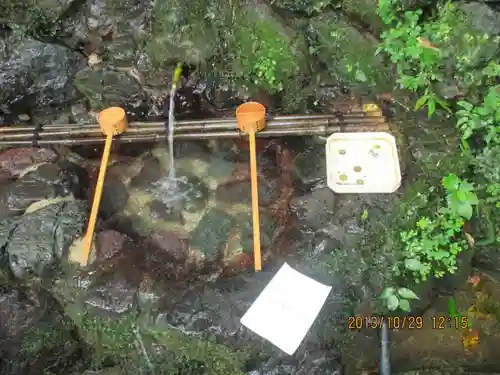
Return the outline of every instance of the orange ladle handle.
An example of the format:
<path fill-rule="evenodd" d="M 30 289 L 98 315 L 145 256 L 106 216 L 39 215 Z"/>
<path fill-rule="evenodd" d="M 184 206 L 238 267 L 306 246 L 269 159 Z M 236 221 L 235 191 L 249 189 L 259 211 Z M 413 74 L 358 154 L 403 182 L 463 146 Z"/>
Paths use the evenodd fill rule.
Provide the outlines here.
<path fill-rule="evenodd" d="M 253 231 L 254 253 L 254 267 L 256 271 L 260 271 L 262 268 L 261 249 L 260 226 L 259 210 L 258 187 L 257 171 L 256 150 L 256 140 L 254 131 L 248 132 L 249 138 L 250 159 L 251 185 L 252 211 L 253 223 Z"/>
<path fill-rule="evenodd" d="M 126 131 L 128 127 L 125 110 L 119 107 L 110 107 L 99 113 L 98 118 L 99 123 L 102 133 L 106 135 L 105 145 L 100 165 L 98 178 L 94 195 L 86 234 L 84 238 L 82 253 L 80 259 L 84 266 L 88 264 L 98 214 L 110 154 L 114 135 L 120 134 Z"/>
<path fill-rule="evenodd" d="M 88 263 L 90 252 L 98 214 L 106 173 L 110 155 L 113 138 L 113 134 L 108 134 L 106 137 L 105 145 L 100 165 L 98 178 L 94 195 L 91 211 L 88 225 L 87 230 L 84 241 L 84 250 L 83 258 L 85 261 L 85 265 Z"/>

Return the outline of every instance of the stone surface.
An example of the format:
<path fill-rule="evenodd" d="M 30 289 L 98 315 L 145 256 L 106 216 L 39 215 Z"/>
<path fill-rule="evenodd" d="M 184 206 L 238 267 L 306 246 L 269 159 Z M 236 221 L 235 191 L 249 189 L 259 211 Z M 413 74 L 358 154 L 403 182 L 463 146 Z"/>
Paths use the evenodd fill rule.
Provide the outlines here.
<path fill-rule="evenodd" d="M 1 220 L 0 243 L 4 251 L 8 254 L 10 268 L 15 277 L 22 278 L 32 273 L 39 275 L 48 267 L 61 258 L 68 249 L 74 239 L 81 235 L 86 225 L 88 205 L 83 201 L 71 201 L 51 204 L 36 211 L 14 219 Z"/>
<path fill-rule="evenodd" d="M 74 74 L 83 66 L 83 56 L 59 44 L 43 43 L 37 40 L 21 36 L 16 32 L 5 38 L 0 38 L 0 72 L 3 88 L 0 94 L 1 110 L 7 113 L 17 112 L 27 107 L 36 108 L 61 105 L 67 103 L 76 96 L 73 83 Z"/>
<path fill-rule="evenodd" d="M 37 164 L 54 162 L 57 158 L 57 154 L 53 150 L 45 148 L 13 148 L 11 149 L 0 153 L 0 169 L 6 173 L 11 177 L 18 177 L 24 170 Z"/>
<path fill-rule="evenodd" d="M 83 198 L 85 186 L 87 183 L 85 170 L 77 165 L 67 162 L 59 164 L 40 164 L 33 167 L 21 177 L 15 181 L 3 186 L 0 190 L 0 217 L 7 217 L 21 213 L 32 204 L 43 200 L 61 197 L 70 197 Z"/>

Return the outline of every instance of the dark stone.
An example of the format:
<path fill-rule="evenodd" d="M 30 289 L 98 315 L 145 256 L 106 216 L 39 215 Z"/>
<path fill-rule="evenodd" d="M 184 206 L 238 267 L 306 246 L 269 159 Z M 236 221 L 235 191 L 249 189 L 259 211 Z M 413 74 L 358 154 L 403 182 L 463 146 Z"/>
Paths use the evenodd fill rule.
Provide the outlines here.
<path fill-rule="evenodd" d="M 55 203 L 13 220 L 5 220 L 0 223 L 0 243 L 8 255 L 10 267 L 14 275 L 20 278 L 31 272 L 40 275 L 46 267 L 52 265 L 56 260 L 61 258 L 75 239 L 82 235 L 87 223 L 88 206 L 86 201 L 71 201 Z"/>
<path fill-rule="evenodd" d="M 116 231 L 112 230 L 106 230 L 98 233 L 96 241 L 96 260 L 105 260 L 110 258 L 124 251 L 127 245 L 131 244 L 131 239 L 124 235 Z"/>
<path fill-rule="evenodd" d="M 216 198 L 222 202 L 233 203 L 238 203 L 249 204 L 251 201 L 251 185 L 249 181 L 226 184 L 218 187 L 216 191 Z M 259 203 L 261 206 L 265 206 L 275 202 L 281 193 L 278 179 L 269 179 L 269 180 L 261 178 L 259 182 L 258 189 Z"/>
<path fill-rule="evenodd" d="M 252 212 L 247 212 L 236 215 L 235 220 L 236 224 L 241 232 L 241 241 L 243 249 L 250 251 L 253 249 L 253 229 Z M 260 218 L 261 232 L 261 245 L 264 247 L 269 247 L 272 243 L 273 237 L 277 228 L 277 222 L 272 216 L 261 210 L 259 218 Z"/>
<path fill-rule="evenodd" d="M 132 285 L 126 280 L 119 278 L 115 278 L 105 283 L 105 284 L 92 287 L 85 300 L 85 303 L 89 306 L 103 313 L 107 313 L 122 314 L 130 311 L 135 307 L 137 287 Z"/>
<path fill-rule="evenodd" d="M 300 223 L 306 227 L 317 229 L 321 229 L 332 220 L 336 199 L 335 194 L 329 187 L 321 187 L 323 188 L 318 188 L 303 196 L 293 198 L 290 204 L 290 207 L 297 217 Z"/>
<path fill-rule="evenodd" d="M 142 168 L 138 175 L 132 179 L 130 187 L 148 190 L 153 189 L 153 185 L 159 181 L 160 181 L 164 173 L 161 164 L 157 158 L 153 158 L 146 159 Z"/>
<path fill-rule="evenodd" d="M 149 242 L 156 250 L 160 250 L 168 259 L 176 261 L 185 261 L 188 257 L 188 246 L 187 241 L 181 239 L 176 234 L 171 232 L 162 231 L 160 232 L 155 232 L 152 234 Z"/>
<path fill-rule="evenodd" d="M 190 236 L 190 244 L 192 249 L 199 250 L 202 258 L 208 261 L 215 261 L 221 258 L 223 249 L 229 238 L 233 224 L 231 218 L 225 213 L 216 209 L 211 209 L 206 212 L 199 222 L 197 227 Z"/>
<path fill-rule="evenodd" d="M 124 71 L 116 71 L 111 67 L 107 67 L 102 64 L 84 69 L 78 72 L 75 77 L 75 84 L 77 88 L 89 101 L 94 109 L 103 109 L 110 106 L 122 106 L 129 112 L 136 113 L 138 108 L 142 106 L 146 98 L 138 81 Z"/>
<path fill-rule="evenodd" d="M 126 207 L 129 197 L 129 193 L 127 188 L 121 180 L 117 177 L 111 175 L 106 177 L 106 181 L 104 185 L 101 201 L 99 208 L 100 214 L 105 220 L 120 212 Z"/>
<path fill-rule="evenodd" d="M 42 291 L 37 291 L 19 286 L 5 286 L 0 286 L 0 374 L 28 374 L 43 373 L 45 369 L 59 367 L 71 373 L 75 363 L 71 363 L 73 356 L 81 357 L 83 353 L 81 351 L 82 345 L 73 333 L 73 324 L 64 315 L 52 296 Z"/>
<path fill-rule="evenodd" d="M 340 350 L 329 342 L 330 336 L 323 331 L 330 323 L 343 318 L 340 314 L 339 303 L 334 300 L 339 298 L 340 290 L 335 290 L 329 298 L 319 318 L 314 324 L 304 341 L 293 356 L 288 356 L 248 329 L 241 325 L 240 320 L 276 272 L 278 268 L 274 266 L 257 273 L 244 274 L 205 285 L 202 290 L 195 288 L 184 292 L 182 296 L 168 307 L 161 309 L 155 323 L 161 327 L 172 327 L 180 329 L 188 335 L 193 335 L 204 341 L 224 344 L 234 351 L 243 350 L 248 357 L 246 365 L 246 373 L 254 375 L 271 375 L 275 374 L 286 375 L 325 375 L 338 374 Z"/>
<path fill-rule="evenodd" d="M 299 180 L 303 187 L 309 188 L 326 180 L 326 152 L 324 142 L 323 144 L 310 142 L 306 149 L 297 155 L 294 160 L 295 167 L 293 171 L 294 176 Z"/>
<path fill-rule="evenodd" d="M 182 215 L 182 211 L 179 206 L 175 204 L 177 202 L 164 203 L 160 200 L 156 199 L 151 202 L 150 207 L 152 215 L 156 219 L 167 221 L 172 221 L 177 222 L 182 224 L 184 223 L 184 219 Z"/>
<path fill-rule="evenodd" d="M 13 113 L 24 113 L 27 107 L 32 108 L 44 108 L 66 104 L 77 96 L 74 86 L 74 75 L 85 63 L 84 56 L 61 45 L 45 43 L 21 36 L 17 32 L 4 39 L 0 39 L 0 71 L 2 75 L 2 89 L 0 93 L 0 112 Z"/>
<path fill-rule="evenodd" d="M 72 194 L 76 197 L 83 197 L 82 187 L 87 183 L 87 176 L 84 169 L 74 164 L 65 162 L 60 165 L 52 164 L 42 164 L 35 170 L 28 173 L 12 183 L 4 187 L 0 195 L 0 213 L 1 217 L 7 217 L 23 211 L 30 205 L 41 200 L 57 197 L 64 197 Z"/>
<path fill-rule="evenodd" d="M 14 148 L 0 153 L 0 169 L 8 173 L 12 177 L 17 177 L 27 168 L 35 164 L 46 163 L 52 163 L 57 159 L 57 155 L 53 150 L 45 148 Z"/>

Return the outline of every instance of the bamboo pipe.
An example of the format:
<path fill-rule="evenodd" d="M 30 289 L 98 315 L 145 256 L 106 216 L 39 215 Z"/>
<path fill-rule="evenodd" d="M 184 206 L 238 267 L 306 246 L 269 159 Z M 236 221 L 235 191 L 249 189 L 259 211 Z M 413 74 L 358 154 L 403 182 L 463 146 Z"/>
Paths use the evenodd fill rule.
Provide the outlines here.
<path fill-rule="evenodd" d="M 295 116 L 282 116 L 273 118 L 268 121 L 268 126 L 286 126 L 291 124 L 295 125 L 301 123 L 309 124 L 310 123 L 316 123 L 319 121 L 331 124 L 348 123 L 361 123 L 367 121 L 374 121 L 385 118 L 382 116 L 369 116 L 361 114 L 355 115 L 347 115 L 343 116 L 331 115 Z M 183 128 L 196 130 L 213 129 L 234 129 L 236 123 L 236 119 L 211 119 L 213 120 L 181 121 L 175 123 L 177 129 L 183 129 Z M 44 131 L 50 130 L 91 129 L 99 129 L 99 125 L 93 124 L 82 125 L 76 124 L 49 124 L 41 126 Z M 38 127 L 34 125 L 30 126 L 22 126 L 13 125 L 0 127 L 0 133 L 17 132 L 32 132 Z M 133 122 L 128 126 L 132 128 L 155 128 L 165 127 L 165 122 Z"/>
<path fill-rule="evenodd" d="M 389 127 L 387 123 L 380 122 L 372 125 L 357 125 L 333 126 L 329 127 L 323 126 L 318 126 L 310 128 L 266 129 L 256 134 L 256 136 L 264 138 L 284 136 L 296 136 L 327 135 L 338 132 L 359 132 L 382 131 L 388 131 Z M 209 132 L 173 134 L 175 139 L 183 140 L 202 139 L 206 140 L 215 139 L 224 139 L 245 138 L 244 134 L 237 130 L 231 131 Z M 82 145 L 101 144 L 103 141 L 103 137 L 87 137 L 68 139 L 51 139 L 41 138 L 36 143 L 41 146 L 56 145 Z M 153 134 L 123 135 L 116 140 L 121 143 L 150 142 L 159 142 L 165 140 L 164 130 L 163 133 Z M 19 146 L 30 146 L 34 143 L 31 139 L 25 140 L 3 140 L 0 136 L 0 145 Z M 32 138 L 31 134 L 26 138 Z"/>
<path fill-rule="evenodd" d="M 39 133 L 39 137 L 44 138 L 53 137 L 84 136 L 93 135 L 100 136 L 101 132 L 97 127 L 82 128 L 68 129 L 54 132 L 44 131 Z M 316 126 L 329 125 L 329 121 L 321 121 L 317 120 L 306 123 L 287 123 L 271 124 L 268 128 L 270 130 L 302 127 L 307 128 L 312 128 Z M 195 131 L 230 130 L 235 128 L 229 124 L 214 124 L 213 126 L 206 128 L 199 126 L 188 127 L 188 126 L 177 128 L 175 129 L 174 134 L 186 133 Z M 134 128 L 129 128 L 127 131 L 128 134 L 160 133 L 165 133 L 165 126 L 160 127 Z M 0 132 L 0 140 L 11 140 L 20 139 L 33 136 L 33 132 L 29 132 L 13 134 L 11 133 L 5 134 Z M 382 123 L 383 119 L 376 118 L 372 119 L 365 119 L 362 121 L 351 121 L 341 124 L 344 126 L 360 124 L 364 125 Z"/>

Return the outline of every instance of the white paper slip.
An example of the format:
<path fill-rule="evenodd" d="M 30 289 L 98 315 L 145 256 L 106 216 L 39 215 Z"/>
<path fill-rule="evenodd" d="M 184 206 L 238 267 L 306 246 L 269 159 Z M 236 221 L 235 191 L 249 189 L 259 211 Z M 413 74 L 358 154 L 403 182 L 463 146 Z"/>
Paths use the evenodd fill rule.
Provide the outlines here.
<path fill-rule="evenodd" d="M 242 324 L 260 336 L 264 338 L 291 356 L 298 348 L 319 313 L 327 298 L 331 288 L 312 279 L 298 272 L 285 263 L 271 280 L 249 309 L 241 319 Z"/>

